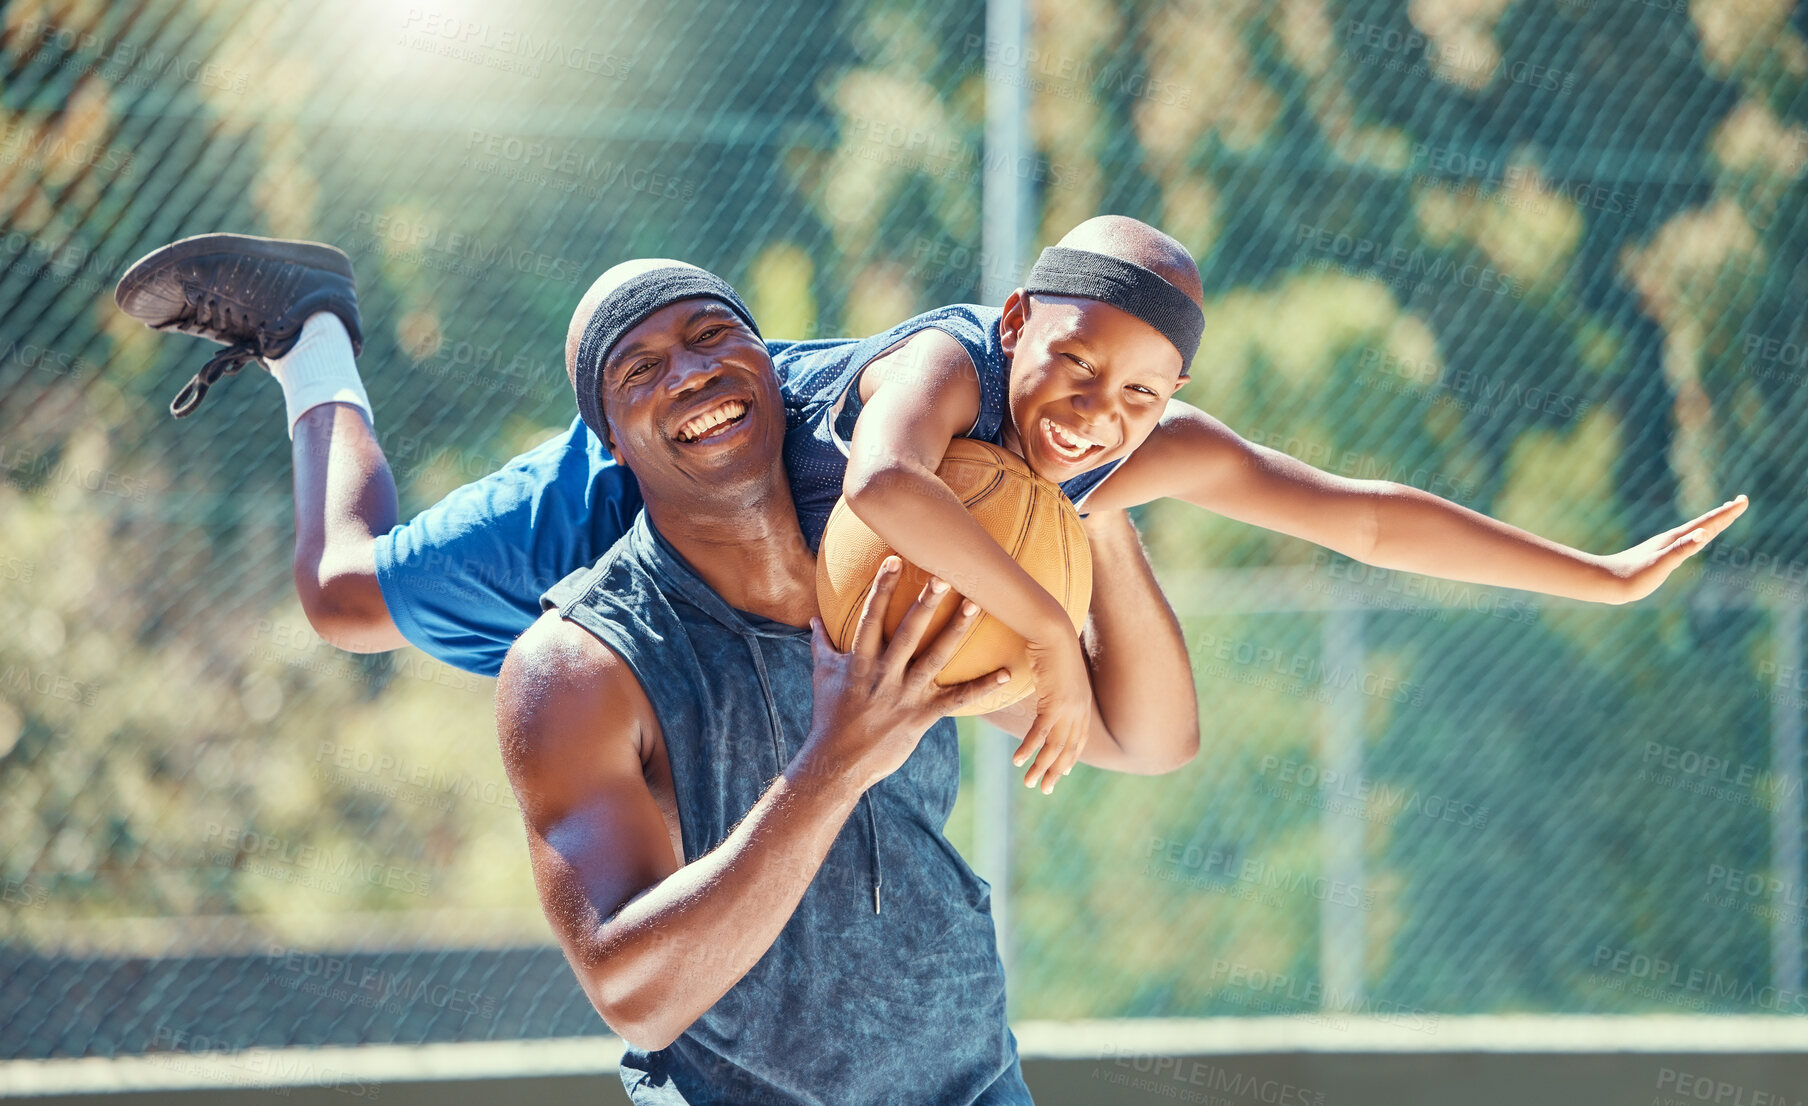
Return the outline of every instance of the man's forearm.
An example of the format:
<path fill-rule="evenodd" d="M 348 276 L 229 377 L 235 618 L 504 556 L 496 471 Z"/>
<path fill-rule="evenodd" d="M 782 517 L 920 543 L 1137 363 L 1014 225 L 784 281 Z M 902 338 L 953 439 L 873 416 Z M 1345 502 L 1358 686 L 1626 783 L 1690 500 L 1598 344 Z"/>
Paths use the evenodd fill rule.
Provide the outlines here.
<path fill-rule="evenodd" d="M 722 997 L 762 957 L 785 926 L 863 791 L 856 780 L 817 759 L 808 747 L 787 768 L 721 844 L 636 897 L 600 926 L 590 947 L 586 974 L 592 995 L 611 1026 L 638 1047 L 663 1048 Z"/>
<path fill-rule="evenodd" d="M 1384 481 L 1372 494 L 1376 519 L 1374 547 L 1365 562 L 1379 567 L 1591 601 L 1611 601 L 1610 577 L 1600 558 L 1542 537 L 1411 486 Z"/>
<path fill-rule="evenodd" d="M 1083 638 L 1097 704 L 1115 750 L 1099 750 L 1092 761 L 1099 766 L 1126 772 L 1159 773 L 1177 769 L 1191 760 L 1199 747 L 1198 706 L 1190 661 L 1179 623 L 1153 575 L 1136 530 L 1122 510 L 1091 514 L 1085 523 L 1093 559 L 1093 594 L 1088 623 Z"/>
<path fill-rule="evenodd" d="M 385 457 L 361 411 L 349 405 L 334 403 L 313 407 L 296 421 L 293 444 L 296 545 L 294 564 L 295 581 L 302 606 L 315 630 L 335 647 L 367 654 L 397 648 L 407 644 L 388 612 L 375 574 L 375 538 L 396 526 L 396 487 Z"/>

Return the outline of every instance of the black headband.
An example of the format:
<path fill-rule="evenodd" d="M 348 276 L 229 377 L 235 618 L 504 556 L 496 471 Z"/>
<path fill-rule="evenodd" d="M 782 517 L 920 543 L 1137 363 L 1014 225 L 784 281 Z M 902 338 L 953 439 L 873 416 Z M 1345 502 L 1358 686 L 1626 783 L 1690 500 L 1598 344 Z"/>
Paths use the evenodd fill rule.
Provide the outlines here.
<path fill-rule="evenodd" d="M 1052 245 L 1041 252 L 1025 283 L 1024 292 L 1075 296 L 1098 300 L 1118 308 L 1150 324 L 1172 343 L 1182 357 L 1181 376 L 1187 376 L 1204 329 L 1203 311 L 1191 298 L 1152 270 L 1109 255 Z"/>
<path fill-rule="evenodd" d="M 610 351 L 626 333 L 656 311 L 675 302 L 692 298 L 713 298 L 726 304 L 759 336 L 750 311 L 727 282 L 703 269 L 676 265 L 646 271 L 623 282 L 598 304 L 585 326 L 574 364 L 574 388 L 582 419 L 601 440 L 608 441 L 599 391 L 603 365 Z"/>

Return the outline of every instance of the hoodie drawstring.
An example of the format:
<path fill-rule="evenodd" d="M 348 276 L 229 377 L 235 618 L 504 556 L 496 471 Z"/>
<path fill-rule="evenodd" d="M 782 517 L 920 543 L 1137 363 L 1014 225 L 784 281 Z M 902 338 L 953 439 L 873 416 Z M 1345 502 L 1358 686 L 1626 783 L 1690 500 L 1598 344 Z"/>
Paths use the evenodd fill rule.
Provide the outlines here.
<path fill-rule="evenodd" d="M 862 795 L 862 801 L 866 803 L 872 856 L 874 909 L 876 915 L 880 913 L 880 892 L 882 880 L 882 870 L 880 856 L 877 821 L 875 808 L 870 790 Z"/>

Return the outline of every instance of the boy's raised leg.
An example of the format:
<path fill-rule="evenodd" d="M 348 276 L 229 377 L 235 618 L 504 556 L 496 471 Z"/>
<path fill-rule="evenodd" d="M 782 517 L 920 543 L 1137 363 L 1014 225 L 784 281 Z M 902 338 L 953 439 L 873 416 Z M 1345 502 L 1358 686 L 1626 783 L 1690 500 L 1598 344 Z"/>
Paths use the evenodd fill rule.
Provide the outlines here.
<path fill-rule="evenodd" d="M 229 234 L 207 234 L 168 244 L 134 263 L 121 278 L 114 297 L 123 311 L 154 328 L 200 336 L 225 345 L 179 393 L 170 407 L 177 419 L 190 415 L 220 379 L 255 361 L 267 367 L 283 387 L 292 442 L 296 525 L 295 580 L 304 611 L 321 637 L 350 652 L 378 652 L 407 644 L 387 610 L 376 574 L 375 538 L 396 526 L 396 492 L 393 477 L 375 436 L 370 405 L 354 361 L 362 341 L 351 262 L 341 251 L 325 244 Z"/>

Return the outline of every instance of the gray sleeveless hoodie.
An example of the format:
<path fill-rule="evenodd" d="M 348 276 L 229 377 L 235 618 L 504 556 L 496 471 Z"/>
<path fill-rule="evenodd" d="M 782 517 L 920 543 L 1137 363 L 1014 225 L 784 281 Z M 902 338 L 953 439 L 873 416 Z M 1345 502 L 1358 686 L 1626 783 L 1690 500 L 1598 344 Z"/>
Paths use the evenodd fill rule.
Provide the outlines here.
<path fill-rule="evenodd" d="M 903 767 L 864 795 L 778 939 L 746 975 L 669 1047 L 652 1053 L 630 1048 L 622 1059 L 621 1076 L 633 1102 L 660 1106 L 720 1104 L 1013 1104 L 1030 1102 L 1005 1016 L 1004 981 L 989 910 L 989 891 L 942 834 L 960 782 L 955 726 L 947 718 L 932 726 Z M 571 574 L 543 595 L 541 604 L 592 633 L 631 667 L 657 714 L 672 772 L 686 864 L 719 845 L 806 741 L 811 723 L 812 665 L 808 632 L 733 609 L 701 580 L 652 527 L 643 511 L 625 536 L 593 566 Z"/>

